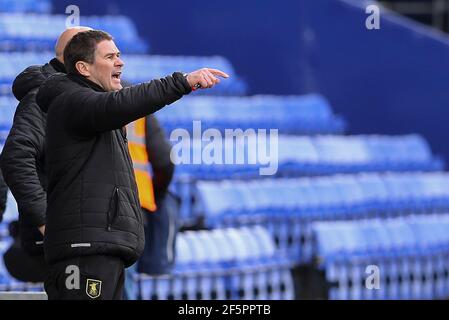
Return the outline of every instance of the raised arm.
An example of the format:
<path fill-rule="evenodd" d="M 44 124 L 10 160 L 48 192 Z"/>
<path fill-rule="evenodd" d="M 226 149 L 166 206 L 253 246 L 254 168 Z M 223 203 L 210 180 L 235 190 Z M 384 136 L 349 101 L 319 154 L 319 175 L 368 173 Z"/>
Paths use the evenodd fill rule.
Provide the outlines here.
<path fill-rule="evenodd" d="M 133 121 L 157 111 L 163 107 L 176 101 L 186 94 L 190 93 L 193 88 L 211 88 L 220 81 L 216 76 L 229 77 L 224 72 L 214 69 L 204 68 L 185 75 L 179 72 L 175 72 L 171 76 L 125 88 L 114 92 L 93 92 L 89 89 L 81 89 L 71 94 L 70 103 L 75 111 L 68 116 L 68 123 L 71 128 L 80 134 L 87 133 L 96 133 L 103 132 L 120 128 Z"/>

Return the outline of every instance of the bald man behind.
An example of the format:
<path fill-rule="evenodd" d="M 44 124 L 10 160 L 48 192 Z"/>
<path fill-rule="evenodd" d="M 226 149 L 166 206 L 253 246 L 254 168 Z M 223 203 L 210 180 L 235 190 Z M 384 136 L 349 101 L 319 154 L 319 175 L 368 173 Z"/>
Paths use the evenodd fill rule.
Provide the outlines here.
<path fill-rule="evenodd" d="M 55 46 L 55 55 L 56 59 L 62 63 L 64 63 L 63 54 L 65 48 L 67 44 L 72 38 L 75 35 L 80 32 L 91 30 L 92 30 L 92 28 L 86 27 L 73 27 L 65 30 L 59 37 Z"/>
<path fill-rule="evenodd" d="M 47 203 L 46 191 L 47 183 L 44 166 L 44 138 L 46 126 L 46 114 L 41 111 L 35 99 L 39 86 L 50 76 L 58 72 L 66 73 L 63 57 L 64 48 L 75 34 L 92 29 L 87 27 L 75 27 L 65 30 L 58 39 L 55 48 L 55 57 L 45 65 L 29 67 L 19 74 L 14 81 L 12 88 L 13 93 L 19 102 L 15 114 L 13 124 L 8 136 L 0 158 L 0 165 L 5 180 L 18 204 L 20 231 L 20 241 L 23 254 L 32 256 L 38 263 L 43 265 L 43 235 L 45 231 L 45 218 Z M 17 259 L 12 259 L 7 267 L 13 270 L 15 262 L 23 267 L 23 262 L 17 254 Z M 39 272 L 35 266 L 30 272 Z"/>

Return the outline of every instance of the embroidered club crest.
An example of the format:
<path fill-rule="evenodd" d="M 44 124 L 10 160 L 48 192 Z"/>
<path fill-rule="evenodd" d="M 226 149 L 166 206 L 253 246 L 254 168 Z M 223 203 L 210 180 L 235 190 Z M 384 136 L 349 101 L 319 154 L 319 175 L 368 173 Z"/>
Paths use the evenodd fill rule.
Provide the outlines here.
<path fill-rule="evenodd" d="M 102 281 L 93 279 L 87 279 L 86 286 L 86 293 L 90 298 L 94 299 L 99 297 L 101 293 L 101 287 Z"/>

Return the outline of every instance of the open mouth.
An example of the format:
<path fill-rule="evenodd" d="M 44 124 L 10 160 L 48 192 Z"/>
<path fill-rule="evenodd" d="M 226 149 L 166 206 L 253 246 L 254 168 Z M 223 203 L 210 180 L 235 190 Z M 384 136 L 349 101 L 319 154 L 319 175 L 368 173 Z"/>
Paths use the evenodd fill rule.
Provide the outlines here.
<path fill-rule="evenodd" d="M 121 72 L 116 72 L 112 74 L 112 78 L 119 80 L 120 80 L 121 74 Z"/>

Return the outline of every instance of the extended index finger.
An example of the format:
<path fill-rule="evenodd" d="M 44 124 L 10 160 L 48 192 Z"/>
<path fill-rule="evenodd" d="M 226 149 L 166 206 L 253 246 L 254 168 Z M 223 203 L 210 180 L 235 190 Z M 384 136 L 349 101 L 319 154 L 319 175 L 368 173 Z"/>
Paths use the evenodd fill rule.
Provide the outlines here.
<path fill-rule="evenodd" d="M 214 75 L 217 75 L 225 78 L 229 78 L 229 75 L 224 72 L 220 70 L 211 68 L 208 68 L 206 69 Z"/>

